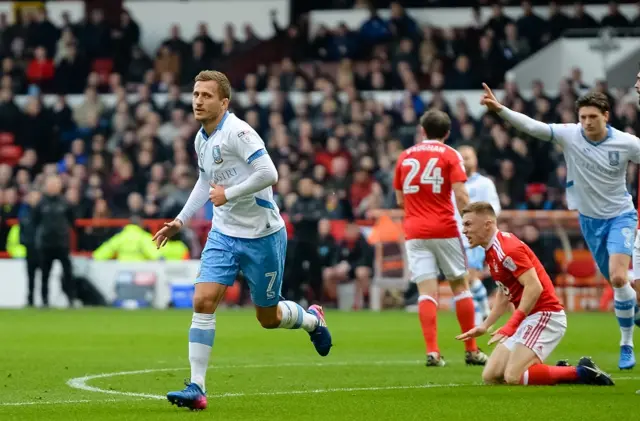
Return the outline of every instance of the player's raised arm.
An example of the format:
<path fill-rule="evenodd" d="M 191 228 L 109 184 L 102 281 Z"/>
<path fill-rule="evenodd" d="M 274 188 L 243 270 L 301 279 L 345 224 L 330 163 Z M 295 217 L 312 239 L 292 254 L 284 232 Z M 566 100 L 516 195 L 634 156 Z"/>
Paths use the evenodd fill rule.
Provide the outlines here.
<path fill-rule="evenodd" d="M 500 103 L 496 98 L 492 91 L 487 85 L 483 83 L 484 92 L 480 102 L 482 105 L 486 106 L 488 110 L 496 113 L 506 121 L 519 130 L 541 140 L 550 141 L 553 139 L 553 132 L 551 128 L 548 124 L 538 121 L 518 112 L 511 110 Z"/>

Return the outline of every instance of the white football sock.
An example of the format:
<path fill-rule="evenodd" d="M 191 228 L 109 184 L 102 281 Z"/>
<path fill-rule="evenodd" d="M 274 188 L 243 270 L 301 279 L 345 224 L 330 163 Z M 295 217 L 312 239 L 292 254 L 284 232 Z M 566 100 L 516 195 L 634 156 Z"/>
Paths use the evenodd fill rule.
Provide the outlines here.
<path fill-rule="evenodd" d="M 636 293 L 629 283 L 626 283 L 623 287 L 617 288 L 613 287 L 614 293 L 614 308 L 615 312 L 621 332 L 621 346 L 626 345 L 633 346 L 633 336 L 635 309 L 637 300 L 636 297 Z"/>
<path fill-rule="evenodd" d="M 189 333 L 189 359 L 191 367 L 191 382 L 199 385 L 204 393 L 205 389 L 205 380 L 208 363 L 214 341 L 216 322 L 215 314 L 194 313 Z"/>
<path fill-rule="evenodd" d="M 307 312 L 298 304 L 292 301 L 280 301 L 278 304 L 282 316 L 279 328 L 288 329 L 297 329 L 301 328 L 308 332 L 314 331 L 318 325 L 318 320 L 316 316 Z"/>

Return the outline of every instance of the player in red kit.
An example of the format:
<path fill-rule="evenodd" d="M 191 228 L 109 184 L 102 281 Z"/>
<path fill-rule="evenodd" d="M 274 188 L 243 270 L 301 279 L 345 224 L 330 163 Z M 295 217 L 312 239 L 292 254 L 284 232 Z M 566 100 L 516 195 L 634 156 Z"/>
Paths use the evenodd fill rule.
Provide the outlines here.
<path fill-rule="evenodd" d="M 488 202 L 476 202 L 463 209 L 463 231 L 472 247 L 483 246 L 486 250 L 485 260 L 498 287 L 495 304 L 488 318 L 480 325 L 458 336 L 459 341 L 483 335 L 508 310 L 510 301 L 516 309 L 507 323 L 492 334 L 489 344 L 498 343 L 497 347 L 490 357 L 483 371 L 483 381 L 488 384 L 553 385 L 563 383 L 602 385 L 614 385 L 610 376 L 600 370 L 590 358 L 584 356 L 575 367 L 566 364 L 551 366 L 542 364 L 559 343 L 565 333 L 567 325 L 565 312 L 557 297 L 551 280 L 538 259 L 527 245 L 510 233 L 498 231 L 493 207 Z"/>
<path fill-rule="evenodd" d="M 426 346 L 427 366 L 444 366 L 445 362 L 440 353 L 437 337 L 437 307 L 438 275 L 441 270 L 453 290 L 456 313 L 462 332 L 472 329 L 475 323 L 475 311 L 473 298 L 466 280 L 467 269 L 466 257 L 454 215 L 454 206 L 451 199 L 453 191 L 458 209 L 463 209 L 469 200 L 464 183 L 467 178 L 461 155 L 452 148 L 444 144 L 450 132 L 451 122 L 447 114 L 436 110 L 430 110 L 421 117 L 420 123 L 421 139 L 427 139 L 404 151 L 399 157 L 396 165 L 394 183 L 398 205 L 405 209 L 404 224 L 407 257 L 412 279 L 416 284 L 419 292 L 418 307 L 419 317 Z M 470 337 L 465 343 L 465 362 L 472 365 L 484 365 L 488 357 L 478 348 L 474 338 Z"/>

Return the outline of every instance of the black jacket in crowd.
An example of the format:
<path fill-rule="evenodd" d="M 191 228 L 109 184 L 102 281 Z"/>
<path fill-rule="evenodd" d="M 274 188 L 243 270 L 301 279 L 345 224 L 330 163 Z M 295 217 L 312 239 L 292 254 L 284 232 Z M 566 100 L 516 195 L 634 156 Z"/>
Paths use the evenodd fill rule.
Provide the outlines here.
<path fill-rule="evenodd" d="M 341 241 L 338 246 L 338 250 L 336 254 L 336 265 L 342 261 L 347 261 L 353 268 L 361 266 L 370 267 L 372 268 L 374 263 L 374 248 L 369 244 L 364 236 L 360 235 L 358 239 L 354 242 L 350 242 L 346 240 Z"/>
<path fill-rule="evenodd" d="M 316 242 L 318 238 L 318 222 L 325 216 L 325 207 L 323 202 L 313 197 L 306 197 L 300 196 L 296 201 L 289 212 L 290 217 L 294 227 L 295 239 L 301 242 Z"/>
<path fill-rule="evenodd" d="M 36 244 L 36 227 L 33 221 L 34 208 L 29 207 L 29 209 L 22 214 L 19 218 L 20 239 L 20 243 L 28 249 L 35 248 Z"/>
<path fill-rule="evenodd" d="M 32 215 L 32 222 L 36 230 L 36 247 L 40 249 L 56 248 L 63 249 L 70 249 L 70 232 L 74 223 L 74 214 L 72 208 L 62 196 L 46 196 L 45 194 L 40 202 L 34 209 Z"/>

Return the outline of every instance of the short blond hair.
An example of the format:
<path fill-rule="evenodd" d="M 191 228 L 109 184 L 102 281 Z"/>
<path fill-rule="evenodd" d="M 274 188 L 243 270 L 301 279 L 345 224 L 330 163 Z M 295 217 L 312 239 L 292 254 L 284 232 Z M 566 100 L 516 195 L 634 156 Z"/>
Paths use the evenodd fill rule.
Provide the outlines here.
<path fill-rule="evenodd" d="M 463 216 L 468 213 L 473 213 L 490 217 L 494 219 L 497 217 L 495 211 L 490 203 L 479 201 L 481 202 L 476 202 L 468 204 L 462 211 Z"/>
<path fill-rule="evenodd" d="M 221 99 L 231 99 L 231 85 L 229 80 L 225 74 L 221 72 L 213 70 L 203 70 L 194 78 L 194 82 L 198 82 L 215 81 L 218 86 L 218 93 Z"/>

